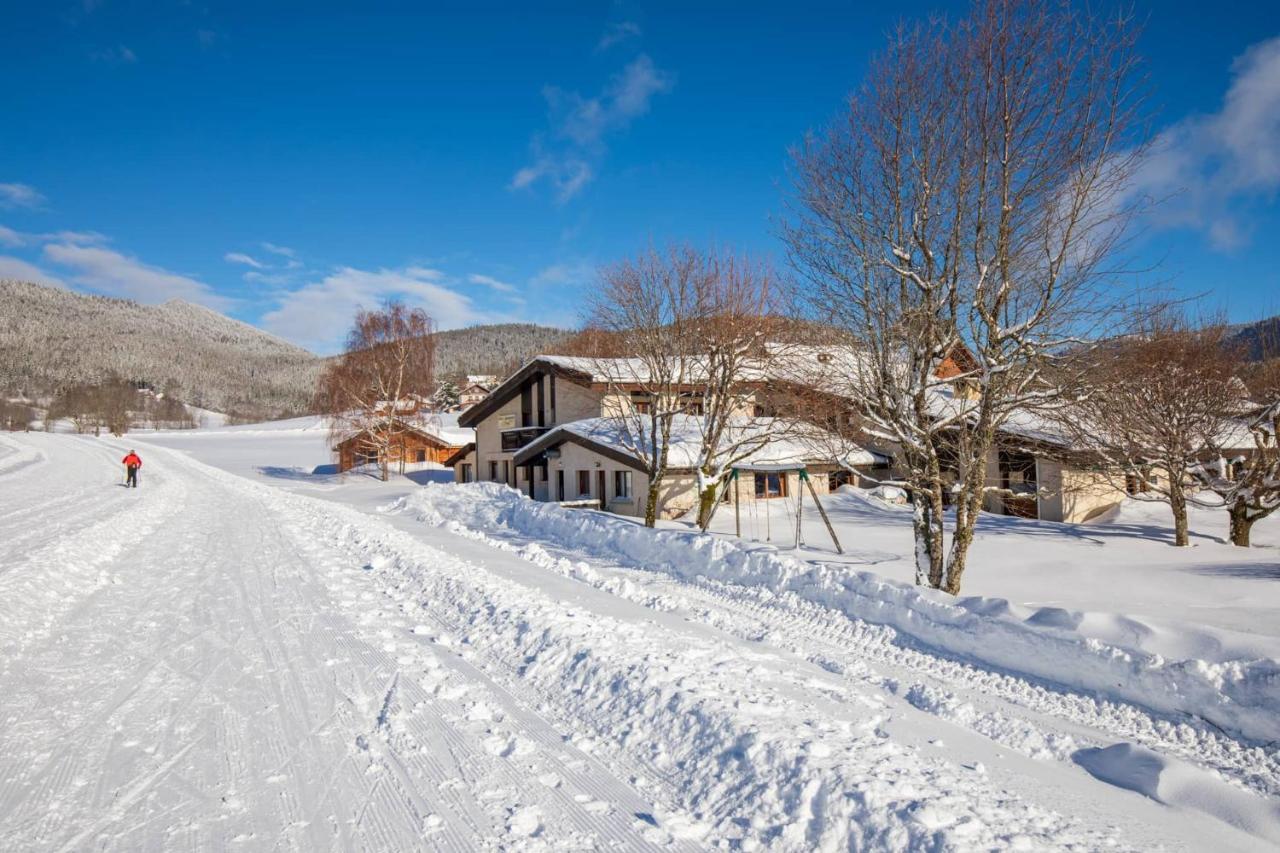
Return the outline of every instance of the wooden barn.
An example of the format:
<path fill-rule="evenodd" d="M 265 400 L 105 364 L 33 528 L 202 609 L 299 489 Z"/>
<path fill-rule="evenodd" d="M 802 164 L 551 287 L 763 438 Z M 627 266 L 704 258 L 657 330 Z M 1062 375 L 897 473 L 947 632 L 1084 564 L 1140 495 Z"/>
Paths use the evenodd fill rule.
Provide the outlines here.
<path fill-rule="evenodd" d="M 405 465 L 425 463 L 436 463 L 442 465 L 461 448 L 427 428 L 400 422 L 396 428 L 396 434 L 390 448 L 389 457 L 386 461 L 389 467 L 397 466 L 402 470 Z M 380 442 L 373 441 L 369 430 L 363 430 L 342 440 L 337 446 L 339 470 L 345 472 L 353 468 L 368 464 L 382 463 Z"/>

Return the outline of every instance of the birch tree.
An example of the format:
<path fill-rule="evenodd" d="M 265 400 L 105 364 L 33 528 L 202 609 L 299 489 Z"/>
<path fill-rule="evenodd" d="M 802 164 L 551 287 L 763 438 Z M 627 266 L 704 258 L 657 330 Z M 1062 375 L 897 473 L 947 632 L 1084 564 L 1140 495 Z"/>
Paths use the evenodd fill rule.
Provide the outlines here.
<path fill-rule="evenodd" d="M 358 435 L 363 450 L 378 454 L 381 480 L 388 480 L 391 456 L 401 445 L 409 426 L 398 413 L 399 404 L 416 395 L 424 398 L 434 391 L 434 324 L 426 311 L 393 301 L 376 311 L 359 310 L 348 337 L 346 352 L 331 363 L 320 378 L 316 398 L 316 408 L 329 419 L 331 439 L 335 442 Z"/>
<path fill-rule="evenodd" d="M 839 119 L 825 132 L 811 136 L 795 153 L 795 199 L 784 234 L 813 318 L 832 323 L 859 344 L 860 354 L 848 363 L 845 385 L 870 435 L 895 445 L 912 500 L 917 582 L 958 594 L 986 489 L 986 461 L 1006 420 L 1020 409 L 1054 406 L 1063 389 L 1048 369 L 1056 355 L 1085 332 L 1105 324 L 1120 296 L 1112 277 L 1127 221 L 1140 201 L 1129 193 L 1129 178 L 1145 150 L 1138 114 L 1133 35 L 1125 18 L 1102 19 L 1049 0 L 976 0 L 966 17 L 951 24 L 940 20 L 896 31 Z M 946 375 L 944 367 L 960 350 L 968 353 L 963 370 Z M 947 546 L 943 514 L 949 503 L 955 510 L 954 531 Z"/>

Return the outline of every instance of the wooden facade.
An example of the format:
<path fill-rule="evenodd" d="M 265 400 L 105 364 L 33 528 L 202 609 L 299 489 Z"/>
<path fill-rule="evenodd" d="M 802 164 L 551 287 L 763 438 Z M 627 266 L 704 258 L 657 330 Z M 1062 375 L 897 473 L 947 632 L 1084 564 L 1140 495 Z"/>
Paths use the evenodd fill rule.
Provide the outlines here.
<path fill-rule="evenodd" d="M 430 431 L 414 427 L 401 427 L 391 445 L 387 465 L 394 466 L 428 463 L 434 463 L 444 466 L 461 447 L 450 443 Z M 368 431 L 362 431 L 343 440 L 337 446 L 339 472 L 345 472 L 361 465 L 382 463 L 380 443 L 372 440 Z"/>

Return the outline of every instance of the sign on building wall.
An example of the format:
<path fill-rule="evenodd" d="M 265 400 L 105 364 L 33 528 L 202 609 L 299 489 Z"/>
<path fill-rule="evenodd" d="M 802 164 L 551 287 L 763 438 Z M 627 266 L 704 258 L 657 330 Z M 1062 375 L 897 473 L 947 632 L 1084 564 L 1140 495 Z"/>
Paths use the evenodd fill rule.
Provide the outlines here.
<path fill-rule="evenodd" d="M 508 413 L 498 415 L 498 425 L 499 429 L 508 429 L 516 427 L 516 417 L 514 413 Z"/>

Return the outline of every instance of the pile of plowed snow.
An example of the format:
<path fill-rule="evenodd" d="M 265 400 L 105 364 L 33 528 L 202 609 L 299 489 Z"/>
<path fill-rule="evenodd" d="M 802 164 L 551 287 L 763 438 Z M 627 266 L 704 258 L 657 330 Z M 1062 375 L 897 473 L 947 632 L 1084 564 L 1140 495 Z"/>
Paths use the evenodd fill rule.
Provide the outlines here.
<path fill-rule="evenodd" d="M 432 484 L 401 500 L 399 509 L 415 513 L 428 523 L 482 530 L 507 529 L 630 566 L 663 572 L 692 582 L 704 578 L 720 582 L 763 587 L 841 611 L 849 617 L 888 626 L 929 647 L 987 665 L 1141 705 L 1163 714 L 1196 716 L 1251 740 L 1280 740 L 1280 662 L 1270 657 L 1238 656 L 1239 643 L 1222 642 L 1222 632 L 1203 628 L 1204 636 L 1169 639 L 1170 628 L 1115 614 L 1083 613 L 1056 608 L 1020 609 L 999 598 L 954 598 L 841 566 L 804 563 L 769 548 L 750 548 L 735 540 L 689 532 L 652 530 L 630 520 L 600 512 L 564 509 L 552 504 L 536 502 L 503 485 L 484 483 L 462 486 Z M 1161 645 L 1219 651 L 1192 658 L 1171 658 L 1159 652 Z"/>

